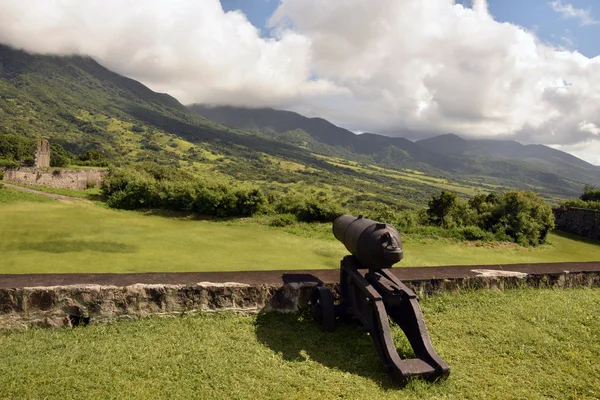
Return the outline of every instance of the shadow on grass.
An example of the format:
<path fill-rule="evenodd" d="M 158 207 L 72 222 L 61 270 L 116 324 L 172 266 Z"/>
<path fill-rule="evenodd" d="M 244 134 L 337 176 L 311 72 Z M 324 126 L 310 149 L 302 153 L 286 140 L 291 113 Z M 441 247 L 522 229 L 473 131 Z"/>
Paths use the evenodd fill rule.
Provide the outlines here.
<path fill-rule="evenodd" d="M 56 254 L 74 252 L 90 251 L 106 253 L 133 253 L 137 252 L 137 246 L 114 242 L 92 241 L 88 242 L 75 240 L 76 241 L 50 241 L 34 243 L 20 243 L 13 246 L 12 250 L 30 250 Z"/>
<path fill-rule="evenodd" d="M 555 230 L 553 233 L 558 236 L 564 238 L 589 244 L 594 245 L 600 245 L 600 240 L 596 240 L 590 239 L 584 237 L 569 233 Z"/>
<path fill-rule="evenodd" d="M 372 380 L 384 389 L 399 388 L 388 376 L 384 371 L 383 366 L 373 342 L 368 334 L 359 330 L 357 325 L 351 324 L 339 324 L 333 332 L 327 332 L 314 322 L 308 312 L 297 314 L 266 313 L 258 316 L 256 322 L 256 334 L 259 341 L 290 362 L 302 362 L 308 360 L 313 360 L 329 368 L 335 369 L 364 377 Z M 400 354 L 413 352 L 406 342 L 398 349 Z"/>

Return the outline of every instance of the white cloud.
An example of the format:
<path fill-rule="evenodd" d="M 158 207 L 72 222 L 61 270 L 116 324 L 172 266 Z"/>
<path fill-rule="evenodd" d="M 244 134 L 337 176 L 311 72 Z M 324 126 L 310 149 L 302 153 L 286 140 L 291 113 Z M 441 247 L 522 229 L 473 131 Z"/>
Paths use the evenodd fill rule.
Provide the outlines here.
<path fill-rule="evenodd" d="M 591 9 L 580 9 L 573 7 L 573 5 L 569 3 L 563 4 L 562 0 L 559 0 L 548 3 L 553 10 L 560 14 L 565 18 L 579 19 L 581 26 L 591 25 L 600 23 L 600 21 L 594 19 L 591 15 Z"/>
<path fill-rule="evenodd" d="M 586 140 L 579 143 L 567 145 L 554 145 L 550 147 L 552 147 L 572 154 L 595 165 L 600 165 L 600 141 L 596 140 Z"/>
<path fill-rule="evenodd" d="M 260 38 L 260 33 L 241 12 L 224 12 L 218 0 L 179 0 L 175 1 L 153 0 L 2 0 L 0 7 L 0 41 L 29 51 L 45 53 L 89 55 L 113 70 L 140 80 L 159 91 L 167 91 L 182 101 L 223 102 L 250 104 L 255 101 L 276 105 L 300 97 L 307 97 L 337 90 L 328 81 L 311 79 L 310 44 L 307 38 L 291 31 L 283 32 L 277 40 Z"/>
<path fill-rule="evenodd" d="M 579 125 L 579 131 L 592 134 L 598 136 L 600 135 L 600 127 L 593 123 L 588 121 L 582 121 Z"/>
<path fill-rule="evenodd" d="M 578 53 L 542 43 L 533 33 L 513 24 L 496 22 L 489 13 L 485 0 L 475 0 L 472 8 L 466 8 L 450 0 L 378 0 L 376 6 L 372 0 L 283 0 L 270 20 L 273 36 L 263 39 L 241 12 L 224 12 L 217 0 L 53 0 L 1 0 L 0 5 L 0 41 L 35 52 L 88 54 L 113 70 L 140 80 L 155 90 L 168 92 L 185 102 L 281 107 L 323 117 L 352 130 L 399 134 L 407 130 L 445 133 L 450 132 L 477 137 L 511 137 L 521 141 L 570 146 L 599 139 L 588 129 L 579 129 L 582 121 L 599 126 L 600 82 L 600 57 L 588 58 Z"/>

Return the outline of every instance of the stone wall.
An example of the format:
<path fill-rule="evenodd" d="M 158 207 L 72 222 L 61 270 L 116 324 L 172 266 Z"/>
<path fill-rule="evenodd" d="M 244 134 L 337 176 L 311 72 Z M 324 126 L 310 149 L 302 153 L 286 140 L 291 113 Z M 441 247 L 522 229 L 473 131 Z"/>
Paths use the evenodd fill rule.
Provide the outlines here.
<path fill-rule="evenodd" d="M 567 209 L 554 209 L 555 221 L 557 230 L 581 236 L 586 238 L 600 240 L 600 211 L 577 208 L 571 208 Z"/>
<path fill-rule="evenodd" d="M 302 282 L 256 285 L 237 283 L 214 283 L 204 282 L 191 285 L 161 284 L 137 284 L 125 286 L 103 285 L 73 285 L 42 287 L 0 288 L 0 330 L 19 330 L 34 327 L 55 327 L 75 325 L 82 321 L 93 324 L 99 324 L 125 319 L 133 319 L 152 315 L 167 316 L 222 311 L 238 312 L 246 314 L 271 311 L 294 312 L 308 305 L 314 282 Z M 421 297 L 447 292 L 477 289 L 494 289 L 498 290 L 528 286 L 565 288 L 572 287 L 600 287 L 600 272 L 594 271 L 571 273 L 567 272 L 534 274 L 506 271 L 476 270 L 479 276 L 450 279 L 429 279 L 407 280 L 403 281 Z M 337 284 L 330 284 L 331 289 L 337 290 Z"/>
<path fill-rule="evenodd" d="M 36 168 L 23 167 L 14 169 L 6 169 L 4 180 L 9 182 L 58 188 L 77 190 L 83 190 L 91 186 L 99 186 L 107 173 L 105 170 L 77 170 L 54 168 Z"/>

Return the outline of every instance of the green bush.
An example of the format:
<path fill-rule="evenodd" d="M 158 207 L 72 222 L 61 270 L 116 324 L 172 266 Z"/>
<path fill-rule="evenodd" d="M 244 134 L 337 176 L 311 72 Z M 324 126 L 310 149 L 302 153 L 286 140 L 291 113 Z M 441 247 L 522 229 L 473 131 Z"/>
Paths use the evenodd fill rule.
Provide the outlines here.
<path fill-rule="evenodd" d="M 71 162 L 71 157 L 67 151 L 63 149 L 60 145 L 51 142 L 50 147 L 50 167 L 67 167 Z"/>
<path fill-rule="evenodd" d="M 492 211 L 491 231 L 495 233 L 497 237 L 508 238 L 517 243 L 523 245 L 536 245 L 544 243 L 550 230 L 554 228 L 554 217 L 551 207 L 545 202 L 541 196 L 533 192 L 525 192 L 511 191 L 503 194 L 500 202 Z"/>
<path fill-rule="evenodd" d="M 13 160 L 4 159 L 0 159 L 0 167 L 9 168 L 17 168 L 19 167 L 19 163 L 17 161 Z"/>
<path fill-rule="evenodd" d="M 584 190 L 581 196 L 580 195 L 580 200 L 587 202 L 600 202 L 600 189 L 593 185 L 585 185 Z"/>
<path fill-rule="evenodd" d="M 475 222 L 476 218 L 474 211 L 463 201 L 458 199 L 457 194 L 443 191 L 439 196 L 433 196 L 431 200 L 428 203 L 427 215 L 428 214 L 430 223 L 448 229 L 458 228 L 458 227 L 471 225 Z"/>
<path fill-rule="evenodd" d="M 193 211 L 201 214 L 220 217 L 243 216 L 250 216 L 262 210 L 267 198 L 259 188 L 247 187 L 235 187 L 225 183 L 218 183 L 201 181 L 186 173 L 173 168 L 151 164 L 141 164 L 133 168 L 111 168 L 101 187 L 109 206 L 116 208 L 130 209 L 151 208 L 158 208 L 179 211 Z"/>
<path fill-rule="evenodd" d="M 299 222 L 331 222 L 336 218 L 344 213 L 344 210 L 336 203 L 332 200 L 324 196 L 312 197 L 307 197 L 295 194 L 280 197 L 275 207 L 276 212 L 284 214 L 295 214 Z"/>
<path fill-rule="evenodd" d="M 600 201 L 586 201 L 579 199 L 575 199 L 573 200 L 568 200 L 561 203 L 561 206 L 565 208 L 583 208 L 595 210 L 600 210 Z"/>
<path fill-rule="evenodd" d="M 478 195 L 470 199 L 468 203 L 460 199 L 453 193 L 443 192 L 438 196 L 434 196 L 429 203 L 426 223 L 446 229 L 452 230 L 457 234 L 452 237 L 463 238 L 467 240 L 481 240 L 485 241 L 496 240 L 511 241 L 528 246 L 534 246 L 545 242 L 548 232 L 554 228 L 554 217 L 550 206 L 536 193 L 512 191 L 501 194 L 496 193 Z"/>
<path fill-rule="evenodd" d="M 600 190 L 596 186 L 590 185 L 585 185 L 584 190 L 581 196 L 577 199 L 568 200 L 561 203 L 562 208 L 582 208 L 596 210 L 600 210 Z"/>
<path fill-rule="evenodd" d="M 492 241 L 496 239 L 493 233 L 485 231 L 479 227 L 475 226 L 468 226 L 457 229 L 457 233 L 465 240 L 470 241 Z"/>
<path fill-rule="evenodd" d="M 297 222 L 295 215 L 291 214 L 283 214 L 277 216 L 270 221 L 269 225 L 275 227 L 283 227 L 292 225 Z"/>

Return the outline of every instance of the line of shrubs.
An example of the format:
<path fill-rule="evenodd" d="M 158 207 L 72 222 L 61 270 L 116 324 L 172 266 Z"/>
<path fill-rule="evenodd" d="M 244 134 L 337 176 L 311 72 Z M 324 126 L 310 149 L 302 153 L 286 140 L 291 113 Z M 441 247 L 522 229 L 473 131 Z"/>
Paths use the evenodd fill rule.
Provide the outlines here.
<path fill-rule="evenodd" d="M 510 241 L 526 246 L 534 246 L 545 243 L 548 234 L 554 227 L 554 216 L 550 206 L 538 193 L 521 191 L 509 191 L 504 193 L 479 194 L 467 201 L 459 198 L 455 193 L 444 192 L 428 201 L 428 209 L 420 211 L 403 211 L 396 213 L 390 212 L 389 207 L 381 207 L 369 216 L 395 225 L 402 232 L 437 237 L 448 237 L 462 240 L 483 241 Z"/>
<path fill-rule="evenodd" d="M 265 213 L 293 214 L 300 222 L 330 222 L 344 212 L 329 199 L 322 197 L 309 197 L 296 194 L 280 194 L 276 192 L 265 193 L 261 188 L 250 185 L 236 185 L 229 182 L 218 182 L 198 178 L 176 168 L 149 163 L 143 163 L 133 167 L 111 168 L 102 185 L 102 191 L 110 207 L 125 209 L 164 209 L 178 211 L 194 212 L 204 215 L 220 217 L 248 217 L 260 212 Z"/>
<path fill-rule="evenodd" d="M 290 192 L 265 191 L 257 186 L 236 184 L 226 181 L 214 181 L 198 178 L 173 166 L 163 166 L 153 163 L 143 163 L 123 168 L 111 168 L 102 185 L 102 191 L 110 207 L 126 209 L 163 209 L 198 213 L 203 215 L 219 217 L 247 217 L 258 213 L 277 214 L 271 221 L 272 226 L 286 226 L 297 222 L 330 222 L 346 211 L 324 194 L 311 196 Z M 550 230 L 554 228 L 554 218 L 551 207 L 535 192 L 510 191 L 503 193 L 480 194 L 467 201 L 450 192 L 444 192 L 431 198 L 427 209 L 398 211 L 384 204 L 376 204 L 367 208 L 351 210 L 373 219 L 393 224 L 403 233 L 417 233 L 421 235 L 479 241 L 510 241 L 527 246 L 535 246 L 544 243 Z"/>
<path fill-rule="evenodd" d="M 585 185 L 583 192 L 579 198 L 565 201 L 561 203 L 561 207 L 566 208 L 583 208 L 595 210 L 600 210 L 600 189 L 593 185 Z"/>

